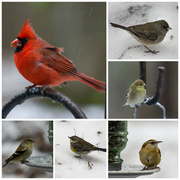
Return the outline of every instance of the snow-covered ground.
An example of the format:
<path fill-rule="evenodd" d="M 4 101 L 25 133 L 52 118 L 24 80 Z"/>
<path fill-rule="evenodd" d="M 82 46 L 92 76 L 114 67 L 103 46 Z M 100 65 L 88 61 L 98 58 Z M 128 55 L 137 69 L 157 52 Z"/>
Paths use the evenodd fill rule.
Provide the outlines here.
<path fill-rule="evenodd" d="M 102 120 L 103 121 L 87 121 L 83 120 L 81 121 L 56 121 L 55 124 L 55 177 L 58 178 L 105 178 L 107 173 L 106 168 L 107 153 L 99 151 L 92 152 L 86 156 L 81 159 L 74 157 L 75 153 L 71 151 L 70 146 L 70 139 L 67 137 L 75 135 L 80 137 L 84 139 L 94 145 L 102 148 L 106 148 L 106 144 L 107 140 L 106 135 L 106 122 Z"/>
<path fill-rule="evenodd" d="M 178 2 L 108 2 L 108 32 L 108 55 L 109 59 L 173 59 L 178 58 Z M 158 54 L 144 53 L 147 49 L 145 48 L 138 42 L 127 32 L 121 29 L 112 27 L 109 22 L 111 22 L 125 26 L 130 26 L 140 24 L 144 24 L 144 23 L 156 21 L 163 19 L 167 21 L 172 30 L 169 31 L 164 39 L 160 44 L 148 47 L 153 50 L 160 51 Z"/>

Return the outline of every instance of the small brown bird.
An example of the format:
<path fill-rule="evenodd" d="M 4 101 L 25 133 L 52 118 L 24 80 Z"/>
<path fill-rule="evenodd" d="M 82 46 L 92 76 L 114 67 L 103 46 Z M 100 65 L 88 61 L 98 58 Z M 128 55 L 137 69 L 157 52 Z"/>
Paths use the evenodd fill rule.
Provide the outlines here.
<path fill-rule="evenodd" d="M 95 146 L 81 138 L 77 136 L 73 136 L 69 137 L 70 139 L 70 147 L 72 151 L 80 156 L 89 154 L 90 152 L 95 151 L 101 151 L 106 152 L 106 149 L 104 148 L 99 148 Z"/>
<path fill-rule="evenodd" d="M 163 40 L 165 36 L 168 31 L 169 30 L 173 28 L 170 28 L 168 23 L 164 20 L 158 20 L 160 21 L 151 22 L 144 24 L 136 25 L 127 27 L 113 23 L 109 23 L 114 27 L 123 29 L 127 31 L 139 42 L 146 48 L 149 50 L 145 52 L 150 52 L 154 54 L 155 54 L 160 51 L 157 51 L 153 50 L 153 51 L 148 48 L 147 45 L 154 45 L 159 43 Z"/>
<path fill-rule="evenodd" d="M 6 160 L 5 159 L 5 164 L 2 166 L 4 167 L 9 163 L 13 161 L 18 161 L 16 162 L 20 161 L 22 163 L 26 161 L 26 159 L 30 157 L 32 153 L 32 144 L 34 141 L 30 138 L 24 138 L 19 146 L 13 154 Z"/>
<path fill-rule="evenodd" d="M 161 153 L 158 147 L 158 144 L 162 142 L 163 141 L 157 141 L 152 139 L 147 141 L 143 144 L 143 145 L 140 151 L 139 150 L 140 160 L 143 165 L 145 165 L 143 169 L 141 170 L 153 169 L 151 168 L 156 168 L 159 163 L 160 163 L 161 159 Z"/>

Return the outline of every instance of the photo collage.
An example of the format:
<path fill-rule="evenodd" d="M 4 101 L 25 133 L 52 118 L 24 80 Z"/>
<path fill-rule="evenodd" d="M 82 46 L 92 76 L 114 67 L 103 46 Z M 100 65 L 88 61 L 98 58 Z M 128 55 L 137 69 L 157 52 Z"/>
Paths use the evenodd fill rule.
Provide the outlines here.
<path fill-rule="evenodd" d="M 179 150 L 178 115 L 179 109 L 178 102 L 178 69 L 179 65 L 178 54 L 178 27 L 179 21 L 178 2 L 172 1 L 161 2 L 157 1 L 112 1 L 82 1 L 76 2 L 72 1 L 38 2 L 15 2 L 5 1 L 1 2 L 2 18 L 2 108 L 1 134 L 2 138 L 1 148 L 2 156 L 1 161 L 2 167 L 1 178 L 46 178 L 50 179 L 67 178 L 100 178 L 104 179 L 117 178 L 179 178 Z"/>

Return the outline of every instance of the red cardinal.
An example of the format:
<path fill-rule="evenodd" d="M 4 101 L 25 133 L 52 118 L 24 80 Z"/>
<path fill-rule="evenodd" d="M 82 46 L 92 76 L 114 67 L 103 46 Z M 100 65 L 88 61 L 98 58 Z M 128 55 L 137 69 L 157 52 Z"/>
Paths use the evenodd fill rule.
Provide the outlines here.
<path fill-rule="evenodd" d="M 105 92 L 106 83 L 95 79 L 77 71 L 75 67 L 70 60 L 60 54 L 64 49 L 56 47 L 49 44 L 37 35 L 34 31 L 28 19 L 24 24 L 17 38 L 11 44 L 11 46 L 16 47 L 15 53 L 14 54 L 14 58 L 16 66 L 22 76 L 35 85 L 44 86 L 56 86 L 65 82 L 66 81 L 73 81 L 77 80 L 95 89 L 100 92 Z"/>

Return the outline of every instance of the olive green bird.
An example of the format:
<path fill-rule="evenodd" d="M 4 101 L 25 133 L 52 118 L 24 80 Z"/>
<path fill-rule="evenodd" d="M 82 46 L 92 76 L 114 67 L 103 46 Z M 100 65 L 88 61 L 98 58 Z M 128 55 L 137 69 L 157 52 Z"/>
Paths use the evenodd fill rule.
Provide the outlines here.
<path fill-rule="evenodd" d="M 31 156 L 33 148 L 32 149 L 32 144 L 34 141 L 30 138 L 24 138 L 17 149 L 16 150 L 6 161 L 5 159 L 5 164 L 2 166 L 4 167 L 8 164 L 14 161 L 23 163 L 25 160 Z"/>

